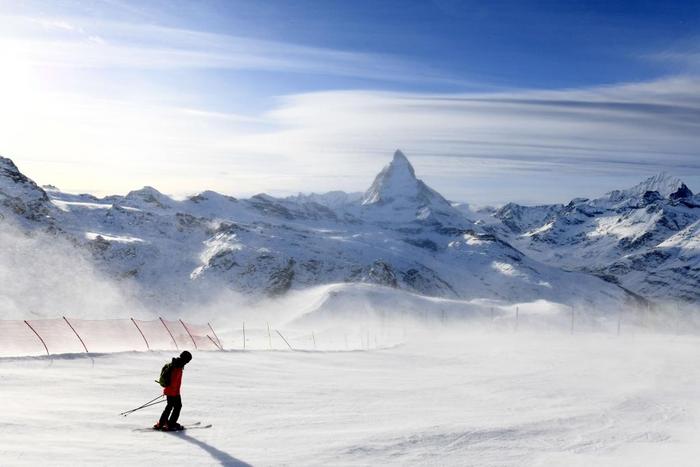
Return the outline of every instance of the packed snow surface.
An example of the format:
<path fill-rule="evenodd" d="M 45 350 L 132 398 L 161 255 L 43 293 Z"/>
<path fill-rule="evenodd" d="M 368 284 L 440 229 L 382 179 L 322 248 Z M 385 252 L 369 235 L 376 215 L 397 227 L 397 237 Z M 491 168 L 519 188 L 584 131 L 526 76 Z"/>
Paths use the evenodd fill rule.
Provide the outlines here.
<path fill-rule="evenodd" d="M 698 337 L 642 334 L 604 334 L 568 335 L 484 330 L 479 333 L 456 329 L 407 334 L 406 344 L 378 350 L 321 352 L 262 351 L 198 352 L 184 371 L 182 422 L 213 423 L 213 428 L 171 433 L 133 431 L 154 424 L 162 406 L 143 410 L 125 418 L 116 415 L 157 396 L 159 387 L 152 381 L 171 353 L 128 353 L 83 357 L 0 359 L 4 406 L 0 428 L 2 465 L 248 465 L 354 465 L 569 466 L 696 465 L 700 449 L 700 371 L 697 362 Z"/>

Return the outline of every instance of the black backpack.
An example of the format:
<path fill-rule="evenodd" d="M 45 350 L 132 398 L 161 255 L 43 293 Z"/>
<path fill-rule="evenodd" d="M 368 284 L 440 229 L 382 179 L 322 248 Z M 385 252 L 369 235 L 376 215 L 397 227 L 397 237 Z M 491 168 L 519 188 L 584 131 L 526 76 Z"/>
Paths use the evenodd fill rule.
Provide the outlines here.
<path fill-rule="evenodd" d="M 167 363 L 162 367 L 159 378 L 156 382 L 158 382 L 162 387 L 166 387 L 170 385 L 171 377 L 172 366 L 172 362 Z"/>

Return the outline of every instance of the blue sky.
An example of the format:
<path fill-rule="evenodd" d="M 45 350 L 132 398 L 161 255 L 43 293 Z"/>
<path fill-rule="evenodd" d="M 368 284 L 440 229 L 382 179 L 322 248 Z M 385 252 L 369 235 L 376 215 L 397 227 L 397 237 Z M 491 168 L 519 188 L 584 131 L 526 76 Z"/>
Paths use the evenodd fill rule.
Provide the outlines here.
<path fill-rule="evenodd" d="M 681 176 L 700 192 L 700 2 L 506 1 L 295 1 L 7 2 L 0 0 L 0 97 L 6 103 L 0 111 L 0 154 L 13 158 L 30 176 L 70 191 L 123 192 L 147 184 L 178 196 L 210 188 L 239 196 L 263 191 L 281 196 L 299 191 L 363 190 L 396 148 L 402 148 L 428 183 L 451 199 L 476 203 L 565 201 L 574 196 L 592 196 L 633 183 L 662 169 Z"/>

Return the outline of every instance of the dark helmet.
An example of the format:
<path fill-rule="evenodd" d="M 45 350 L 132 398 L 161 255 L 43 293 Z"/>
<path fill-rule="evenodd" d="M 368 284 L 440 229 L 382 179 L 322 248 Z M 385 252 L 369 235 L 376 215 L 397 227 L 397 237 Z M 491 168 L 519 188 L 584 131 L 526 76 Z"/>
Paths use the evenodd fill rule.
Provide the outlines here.
<path fill-rule="evenodd" d="M 192 359 L 192 354 L 188 351 L 184 351 L 180 354 L 180 358 L 184 364 L 189 363 Z"/>

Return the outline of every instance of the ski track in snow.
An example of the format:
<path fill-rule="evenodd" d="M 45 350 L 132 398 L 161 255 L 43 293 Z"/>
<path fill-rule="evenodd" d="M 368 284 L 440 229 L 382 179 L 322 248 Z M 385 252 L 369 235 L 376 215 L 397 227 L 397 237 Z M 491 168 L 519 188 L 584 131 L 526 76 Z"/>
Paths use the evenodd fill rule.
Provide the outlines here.
<path fill-rule="evenodd" d="M 409 344 L 388 350 L 343 352 L 198 352 L 184 373 L 182 422 L 213 423 L 212 429 L 180 433 L 139 433 L 132 430 L 154 424 L 163 406 L 146 409 L 125 418 L 116 415 L 155 396 L 160 388 L 152 381 L 170 353 L 120 353 L 93 357 L 0 359 L 4 406 L 0 427 L 0 465 L 182 465 L 466 465 L 483 466 L 698 465 L 700 371 L 697 364 L 698 337 L 661 335 L 623 335 L 487 334 L 412 336 Z"/>

